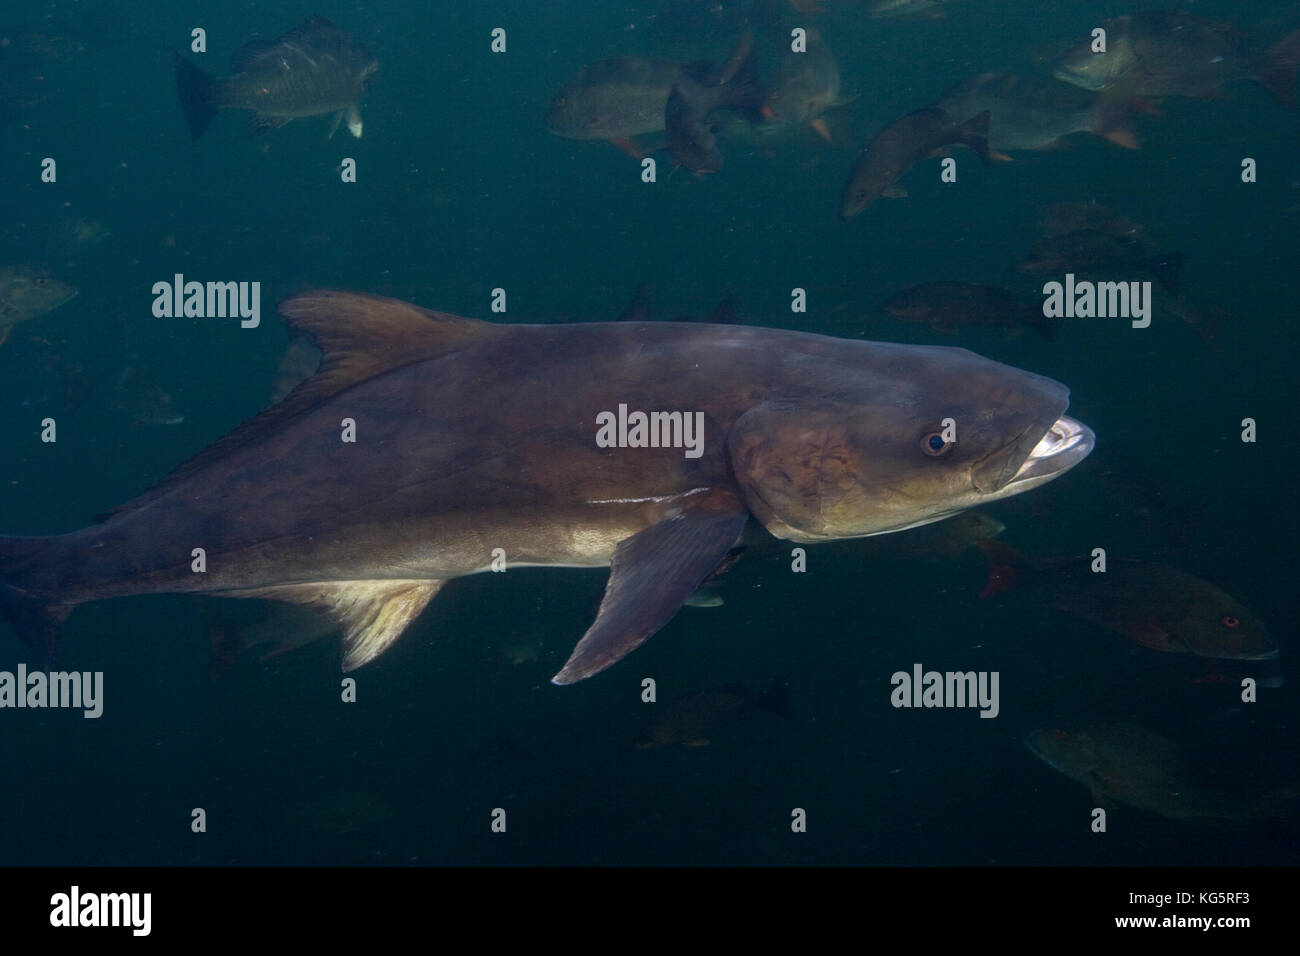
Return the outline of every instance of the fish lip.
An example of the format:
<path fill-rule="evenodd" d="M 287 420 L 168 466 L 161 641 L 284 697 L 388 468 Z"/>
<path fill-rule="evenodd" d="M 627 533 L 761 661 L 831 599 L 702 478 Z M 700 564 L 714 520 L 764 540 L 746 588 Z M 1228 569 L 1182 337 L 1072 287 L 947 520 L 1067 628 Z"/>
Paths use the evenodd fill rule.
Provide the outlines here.
<path fill-rule="evenodd" d="M 1019 487 L 1025 483 L 1040 484 L 1057 476 L 1074 467 L 1091 453 L 1095 445 L 1095 433 L 1082 422 L 1062 414 L 1038 441 L 1004 488 Z"/>

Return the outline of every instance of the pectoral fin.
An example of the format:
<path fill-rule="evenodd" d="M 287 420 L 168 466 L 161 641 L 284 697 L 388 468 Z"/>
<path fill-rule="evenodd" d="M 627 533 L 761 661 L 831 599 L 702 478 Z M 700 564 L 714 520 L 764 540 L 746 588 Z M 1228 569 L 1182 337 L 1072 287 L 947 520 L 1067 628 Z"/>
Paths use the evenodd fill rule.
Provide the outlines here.
<path fill-rule="evenodd" d="M 228 592 L 228 596 L 264 598 L 311 606 L 321 610 L 344 630 L 342 671 L 351 672 L 383 653 L 421 612 L 445 582 L 438 580 L 364 580 L 314 583 L 300 583 Z"/>
<path fill-rule="evenodd" d="M 337 131 L 342 121 L 344 114 L 342 110 L 334 114 L 327 137 L 327 140 L 331 140 Z"/>
<path fill-rule="evenodd" d="M 565 666 L 551 681 L 557 685 L 571 684 L 606 669 L 639 646 L 666 624 L 735 545 L 749 515 L 733 492 L 717 489 L 688 498 L 681 510 L 619 543 L 612 560 L 610 576 L 597 618 L 575 648 Z"/>

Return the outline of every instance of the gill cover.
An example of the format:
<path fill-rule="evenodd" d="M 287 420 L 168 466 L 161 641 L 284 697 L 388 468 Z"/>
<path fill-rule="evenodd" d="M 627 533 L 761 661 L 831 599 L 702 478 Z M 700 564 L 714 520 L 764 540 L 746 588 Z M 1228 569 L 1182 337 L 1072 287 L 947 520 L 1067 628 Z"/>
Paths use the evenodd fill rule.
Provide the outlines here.
<path fill-rule="evenodd" d="M 829 537 L 823 506 L 825 499 L 838 500 L 855 493 L 859 483 L 851 468 L 851 457 L 844 446 L 843 411 L 822 406 L 811 409 L 804 405 L 766 401 L 750 409 L 735 422 L 728 437 L 729 458 L 747 509 L 770 533 L 785 540 L 816 541 Z"/>

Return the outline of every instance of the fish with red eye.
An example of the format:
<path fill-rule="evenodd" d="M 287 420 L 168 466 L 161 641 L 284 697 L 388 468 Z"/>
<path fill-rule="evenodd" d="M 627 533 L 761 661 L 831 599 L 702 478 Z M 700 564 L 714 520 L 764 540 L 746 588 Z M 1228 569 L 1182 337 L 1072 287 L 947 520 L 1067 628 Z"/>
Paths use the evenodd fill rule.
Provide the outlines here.
<path fill-rule="evenodd" d="M 988 540 L 978 543 L 989 562 L 989 576 L 981 597 L 1014 590 L 1047 606 L 1103 626 L 1140 645 L 1156 651 L 1224 660 L 1267 661 L 1279 657 L 1279 644 L 1265 623 L 1232 596 L 1205 579 L 1166 565 L 1112 557 L 1103 573 L 1094 570 L 1091 556 L 1034 560 L 1026 559 L 1001 542 Z"/>

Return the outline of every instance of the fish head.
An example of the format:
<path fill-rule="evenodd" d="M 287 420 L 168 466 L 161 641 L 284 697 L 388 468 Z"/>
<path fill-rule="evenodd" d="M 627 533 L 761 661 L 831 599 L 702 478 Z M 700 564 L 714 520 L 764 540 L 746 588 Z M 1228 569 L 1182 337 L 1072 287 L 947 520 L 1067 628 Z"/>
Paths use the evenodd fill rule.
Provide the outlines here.
<path fill-rule="evenodd" d="M 0 277 L 0 325 L 9 325 L 44 314 L 66 303 L 78 294 L 75 287 L 47 274 L 23 270 L 14 270 Z"/>
<path fill-rule="evenodd" d="M 1083 89 L 1096 92 L 1107 89 L 1139 65 L 1140 59 L 1131 39 L 1127 34 L 1108 30 L 1106 53 L 1093 53 L 1090 40 L 1077 45 L 1058 65 L 1052 74 L 1057 79 Z"/>
<path fill-rule="evenodd" d="M 1055 478 L 1083 460 L 1094 446 L 1093 432 L 1065 414 L 1069 391 L 1058 382 L 981 358 L 964 349 L 847 342 L 840 362 L 809 354 L 789 361 L 807 361 L 807 371 L 797 377 L 810 392 L 786 398 L 770 398 L 749 409 L 733 425 L 728 438 L 729 459 L 749 510 L 775 537 L 808 542 L 892 533 L 925 524 L 1028 490 Z"/>
<path fill-rule="evenodd" d="M 583 82 L 585 72 L 564 86 L 552 97 L 546 113 L 545 126 L 548 132 L 568 138 L 580 139 L 601 138 L 605 124 L 601 111 L 597 108 L 599 99 Z"/>
<path fill-rule="evenodd" d="M 1072 778 L 1083 779 L 1098 769 L 1101 762 L 1096 737 L 1086 729 L 1058 725 L 1034 730 L 1024 736 L 1023 741 L 1031 752 L 1058 771 Z"/>
<path fill-rule="evenodd" d="M 1177 595 L 1170 596 L 1182 606 L 1182 612 L 1169 640 L 1177 650 L 1194 655 L 1220 659 L 1267 660 L 1279 657 L 1279 645 L 1264 622 L 1243 606 L 1232 596 L 1206 581 L 1188 576 L 1190 580 L 1180 582 Z"/>

